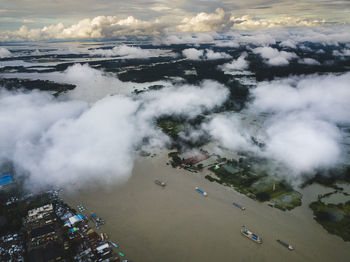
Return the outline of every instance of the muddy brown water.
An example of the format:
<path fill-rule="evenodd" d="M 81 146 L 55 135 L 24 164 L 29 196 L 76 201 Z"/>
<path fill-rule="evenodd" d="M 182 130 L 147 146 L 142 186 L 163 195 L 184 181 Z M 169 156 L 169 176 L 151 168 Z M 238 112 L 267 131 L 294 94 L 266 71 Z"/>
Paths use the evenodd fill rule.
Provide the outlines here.
<path fill-rule="evenodd" d="M 79 204 L 83 204 L 87 208 L 86 215 L 93 211 L 107 222 L 98 232 L 107 232 L 112 240 L 120 245 L 119 251 L 125 253 L 127 258 L 135 262 L 177 262 L 248 261 L 288 262 L 289 261 L 346 262 L 350 261 L 350 244 L 345 242 L 340 238 L 330 234 L 313 220 L 312 212 L 307 206 L 310 201 L 317 198 L 317 190 L 311 187 L 302 191 L 304 196 L 303 205 L 289 212 L 284 212 L 270 207 L 265 204 L 254 201 L 230 188 L 209 181 L 204 178 L 205 173 L 192 173 L 179 169 L 174 169 L 166 164 L 168 154 L 164 153 L 154 158 L 140 158 L 135 164 L 132 175 L 129 180 L 122 184 L 98 186 L 82 189 L 74 193 L 65 192 L 62 196 L 67 203 L 75 207 Z M 260 245 L 240 235 L 240 229 L 242 225 L 261 236 L 264 242 Z M 294 246 L 295 250 L 291 251 L 276 242 L 278 238 Z M 204 197 L 193 189 L 196 185 L 208 193 L 208 197 Z M 154 179 L 161 179 L 167 182 L 167 186 L 163 188 L 154 183 Z M 233 206 L 232 201 L 237 202 L 246 207 L 245 212 Z"/>

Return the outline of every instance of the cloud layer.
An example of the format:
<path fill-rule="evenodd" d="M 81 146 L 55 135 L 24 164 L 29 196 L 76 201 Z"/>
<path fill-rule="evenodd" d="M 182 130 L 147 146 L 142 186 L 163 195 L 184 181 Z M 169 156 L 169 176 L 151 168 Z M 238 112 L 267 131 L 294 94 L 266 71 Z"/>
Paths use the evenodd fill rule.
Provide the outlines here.
<path fill-rule="evenodd" d="M 350 94 L 349 84 L 350 80 L 350 72 L 340 75 L 318 75 L 295 77 L 261 83 L 255 88 L 251 89 L 252 102 L 246 110 L 243 116 L 255 118 L 260 115 L 259 120 L 260 124 L 247 124 L 241 115 L 236 114 L 215 116 L 205 128 L 222 146 L 235 151 L 240 150 L 249 151 L 271 160 L 284 167 L 282 175 L 292 175 L 296 178 L 305 173 L 309 174 L 320 168 L 328 168 L 345 161 L 343 144 L 344 135 L 338 125 L 350 125 L 350 105 L 348 101 Z M 263 148 L 259 148 L 251 142 L 250 136 L 256 137 L 267 145 Z"/>
<path fill-rule="evenodd" d="M 317 19 L 313 18 L 289 16 L 266 17 L 245 15 L 241 16 L 234 16 L 232 11 L 221 8 L 217 8 L 214 12 L 202 12 L 195 14 L 183 13 L 179 16 L 169 14 L 155 18 L 143 20 L 136 18 L 132 15 L 128 15 L 123 17 L 117 16 L 105 16 L 101 15 L 90 18 L 81 19 L 75 23 L 65 26 L 63 22 L 55 24 L 46 25 L 40 28 L 28 28 L 28 23 L 20 26 L 18 30 L 4 30 L 0 32 L 0 41 L 25 40 L 62 39 L 93 39 L 122 37 L 133 36 L 142 36 L 140 37 L 188 32 L 188 33 L 211 32 L 226 32 L 232 30 L 252 30 L 291 27 L 299 27 L 303 28 L 308 27 L 335 25 L 343 25 L 349 23 L 349 21 L 345 21 L 333 23 L 329 23 L 323 18 Z M 157 6 L 154 10 L 164 12 L 171 9 L 165 6 Z M 208 9 L 213 11 L 213 8 Z"/>
<path fill-rule="evenodd" d="M 151 91 L 135 96 L 117 95 L 107 96 L 91 104 L 82 101 L 74 100 L 60 101 L 45 93 L 36 91 L 24 93 L 20 91 L 10 92 L 2 90 L 0 94 L 0 125 L 8 127 L 0 130 L 1 145 L 0 162 L 11 161 L 28 176 L 29 184 L 34 189 L 49 185 L 69 187 L 74 188 L 89 182 L 105 181 L 119 182 L 129 178 L 137 148 L 143 145 L 149 148 L 154 147 L 158 148 L 167 143 L 168 139 L 154 124 L 156 118 L 162 115 L 179 115 L 192 118 L 206 110 L 210 110 L 220 105 L 227 99 L 228 91 L 224 86 L 212 81 L 204 81 L 201 86 L 172 86 L 156 91 Z M 91 74 L 91 70 L 87 66 L 76 67 L 72 66 L 65 74 L 84 78 Z M 94 82 L 95 89 L 105 83 Z"/>

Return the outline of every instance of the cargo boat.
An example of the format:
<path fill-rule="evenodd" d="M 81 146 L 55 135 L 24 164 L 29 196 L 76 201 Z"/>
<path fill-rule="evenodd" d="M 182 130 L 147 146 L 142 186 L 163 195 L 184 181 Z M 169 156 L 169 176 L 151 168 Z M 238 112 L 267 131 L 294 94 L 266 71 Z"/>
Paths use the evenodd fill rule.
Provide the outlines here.
<path fill-rule="evenodd" d="M 111 244 L 116 248 L 120 247 L 118 246 L 120 245 L 116 244 L 115 243 L 110 241 Z"/>
<path fill-rule="evenodd" d="M 198 187 L 196 185 L 195 190 L 201 194 L 206 197 L 207 195 L 207 193 L 203 191 Z"/>
<path fill-rule="evenodd" d="M 154 183 L 163 187 L 167 186 L 166 185 L 166 183 L 160 180 L 156 180 L 153 182 L 156 182 Z"/>
<path fill-rule="evenodd" d="M 255 242 L 259 244 L 263 244 L 261 243 L 263 242 L 261 237 L 260 237 L 254 233 L 248 230 L 247 230 L 245 226 L 243 226 L 241 230 L 241 234 L 245 236 Z"/>
<path fill-rule="evenodd" d="M 294 250 L 294 247 L 283 241 L 278 239 L 277 242 L 279 243 L 290 250 Z"/>
<path fill-rule="evenodd" d="M 245 210 L 245 207 L 244 207 L 239 204 L 235 202 L 233 202 L 233 205 L 241 209 L 241 210 Z"/>

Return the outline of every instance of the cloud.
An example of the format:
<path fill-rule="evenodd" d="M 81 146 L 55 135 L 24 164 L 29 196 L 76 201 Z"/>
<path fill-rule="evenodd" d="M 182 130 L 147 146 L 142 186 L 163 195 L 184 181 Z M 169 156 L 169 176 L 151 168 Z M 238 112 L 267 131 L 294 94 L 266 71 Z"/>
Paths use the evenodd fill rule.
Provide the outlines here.
<path fill-rule="evenodd" d="M 250 137 L 244 130 L 242 126 L 241 119 L 236 115 L 219 115 L 213 117 L 207 124 L 203 124 L 202 128 L 206 131 L 218 142 L 224 147 L 229 149 L 233 151 L 242 150 L 248 150 L 252 147 L 249 141 Z"/>
<path fill-rule="evenodd" d="M 154 45 L 165 44 L 165 45 L 180 44 L 197 44 L 210 43 L 214 42 L 214 37 L 218 35 L 217 34 L 213 32 L 209 32 L 205 33 L 197 33 L 192 35 L 192 34 L 185 33 L 181 34 L 173 34 L 160 37 L 156 37 L 153 42 Z"/>
<path fill-rule="evenodd" d="M 209 14 L 204 12 L 200 13 L 193 17 L 189 18 L 184 18 L 181 23 L 181 24 L 177 26 L 177 29 L 182 32 L 206 32 L 213 31 L 220 32 L 227 29 L 231 25 L 228 15 L 226 15 L 224 10 L 220 8 L 217 8 L 214 13 Z"/>
<path fill-rule="evenodd" d="M 288 52 L 284 51 L 280 51 L 274 48 L 270 47 L 258 47 L 252 50 L 255 54 L 259 54 L 263 57 L 262 58 L 266 59 L 266 63 L 273 66 L 281 66 L 288 65 L 290 60 L 297 57 L 295 53 Z"/>
<path fill-rule="evenodd" d="M 312 115 L 304 112 L 300 114 L 294 114 L 280 115 L 275 119 L 270 119 L 271 123 L 266 130 L 268 136 L 268 140 L 265 153 L 268 157 L 279 161 L 289 168 L 296 175 L 306 172 L 312 172 L 316 169 L 321 168 L 328 168 L 338 163 L 341 153 L 341 147 L 339 143 L 341 134 L 337 127 L 331 123 L 317 119 Z"/>
<path fill-rule="evenodd" d="M 124 58 L 134 58 L 143 59 L 152 57 L 169 56 L 174 56 L 174 53 L 170 53 L 172 52 L 168 50 L 154 49 L 144 49 L 139 47 L 122 44 L 114 47 L 111 49 L 97 49 L 89 50 L 90 55 L 97 55 L 109 57 L 117 56 L 121 56 Z"/>
<path fill-rule="evenodd" d="M 241 54 L 237 59 L 232 61 L 233 62 L 223 64 L 220 68 L 225 71 L 230 70 L 244 70 L 248 68 L 249 67 L 249 63 L 248 62 L 245 58 L 247 57 L 247 53 L 245 52 Z"/>
<path fill-rule="evenodd" d="M 194 48 L 187 48 L 189 49 L 184 49 L 182 52 L 183 56 L 190 60 L 201 60 L 204 52 L 202 51 L 204 50 L 198 50 Z"/>
<path fill-rule="evenodd" d="M 184 57 L 190 60 L 210 60 L 227 59 L 232 58 L 230 55 L 224 52 L 214 52 L 214 51 L 210 49 L 200 50 L 193 48 L 183 49 L 182 53 Z"/>
<path fill-rule="evenodd" d="M 282 41 L 279 45 L 282 47 L 286 47 L 294 49 L 297 48 L 297 43 L 294 41 L 290 39 L 289 39 Z"/>
<path fill-rule="evenodd" d="M 334 50 L 333 53 L 334 56 L 350 56 L 350 49 L 344 49 L 340 50 Z"/>
<path fill-rule="evenodd" d="M 245 15 L 241 17 L 237 17 L 231 16 L 230 20 L 233 24 L 232 28 L 240 30 L 250 30 L 271 28 L 292 27 L 311 27 L 325 25 L 326 21 L 325 19 L 319 20 L 313 20 L 304 18 L 292 17 L 265 18 L 259 18 L 248 15 Z"/>
<path fill-rule="evenodd" d="M 1 145 L 0 162 L 11 161 L 28 176 L 27 184 L 32 191 L 49 185 L 57 187 L 76 188 L 90 182 L 112 182 L 116 183 L 124 181 L 130 176 L 137 148 L 144 144 L 147 137 L 147 148 L 164 146 L 168 139 L 155 125 L 155 118 L 164 115 L 179 115 L 192 118 L 206 110 L 210 110 L 222 104 L 227 98 L 229 91 L 217 82 L 205 81 L 199 86 L 173 86 L 156 91 L 149 91 L 134 97 L 122 95 L 107 96 L 90 105 L 84 101 L 56 99 L 46 93 L 38 91 L 27 92 L 15 91 L 17 92 L 0 91 L 0 124 L 7 127 L 0 130 Z M 75 68 L 67 74 L 76 74 L 76 78 L 82 77 L 80 68 Z"/>
<path fill-rule="evenodd" d="M 3 47 L 0 47 L 0 58 L 3 58 L 11 56 L 11 52 L 7 49 Z"/>
<path fill-rule="evenodd" d="M 313 65 L 320 65 L 320 64 L 317 60 L 310 58 L 302 58 L 304 59 L 299 59 L 298 62 L 302 64 Z"/>
<path fill-rule="evenodd" d="M 311 174 L 321 168 L 330 168 L 345 161 L 344 146 L 346 135 L 339 126 L 350 125 L 350 105 L 348 101 L 350 91 L 348 84 L 350 80 L 350 72 L 340 75 L 330 74 L 293 77 L 267 82 L 259 83 L 256 88 L 251 89 L 251 101 L 242 114 L 228 113 L 216 115 L 204 128 L 222 147 L 235 151 L 240 150 L 247 151 L 262 157 L 269 159 L 269 165 L 278 167 L 275 171 L 281 175 L 286 175 L 292 177 L 294 182 L 299 180 L 301 174 Z M 255 137 L 266 145 L 262 149 L 250 143 L 250 136 Z"/>
<path fill-rule="evenodd" d="M 0 33 L 0 39 L 5 41 L 12 40 L 30 40 L 53 39 L 73 39 L 96 38 L 124 37 L 130 35 L 145 35 L 160 34 L 167 25 L 165 22 L 160 22 L 160 20 L 148 21 L 142 21 L 130 16 L 124 19 L 119 19 L 115 16 L 98 16 L 92 19 L 87 18 L 81 20 L 75 24 L 68 26 L 66 26 L 62 23 L 46 26 L 40 29 L 28 29 L 28 27 L 23 25 L 16 31 L 5 31 Z"/>
<path fill-rule="evenodd" d="M 208 60 L 213 60 L 224 59 L 228 59 L 233 58 L 230 55 L 224 52 L 214 52 L 214 51 L 210 49 L 206 49 L 205 59 Z"/>
<path fill-rule="evenodd" d="M 256 89 L 252 89 L 251 93 L 254 98 L 253 106 L 255 110 L 267 112 L 278 113 L 294 112 L 299 110 L 312 112 L 319 117 L 328 121 L 339 123 L 350 123 L 350 105 L 347 101 L 350 96 L 350 89 L 347 87 L 350 80 L 350 73 L 346 73 L 338 76 L 331 74 L 318 76 L 316 75 L 297 77 L 291 77 L 284 79 L 261 83 Z"/>

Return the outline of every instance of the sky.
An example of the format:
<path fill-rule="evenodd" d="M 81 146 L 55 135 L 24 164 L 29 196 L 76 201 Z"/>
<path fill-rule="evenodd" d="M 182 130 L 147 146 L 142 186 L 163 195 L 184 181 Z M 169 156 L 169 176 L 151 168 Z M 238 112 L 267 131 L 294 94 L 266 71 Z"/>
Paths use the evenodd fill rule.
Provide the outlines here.
<path fill-rule="evenodd" d="M 72 1 L 64 0 L 49 0 L 45 1 L 33 0 L 1 0 L 0 5 L 0 41 L 13 40 L 32 40 L 45 39 L 94 38 L 117 37 L 128 35 L 149 35 L 180 32 L 201 32 L 214 31 L 219 32 L 234 29 L 255 29 L 281 27 L 310 26 L 341 24 L 348 24 L 350 20 L 348 13 L 350 9 L 350 0 L 281 0 L 277 1 L 269 0 L 247 0 L 243 1 L 231 0 L 192 0 L 188 1 L 178 0 L 173 1 L 157 0 L 132 0 L 128 1 L 112 0 L 83 0 Z"/>

